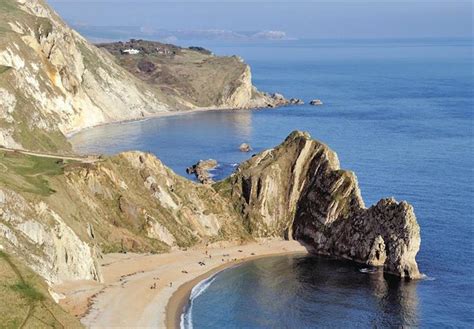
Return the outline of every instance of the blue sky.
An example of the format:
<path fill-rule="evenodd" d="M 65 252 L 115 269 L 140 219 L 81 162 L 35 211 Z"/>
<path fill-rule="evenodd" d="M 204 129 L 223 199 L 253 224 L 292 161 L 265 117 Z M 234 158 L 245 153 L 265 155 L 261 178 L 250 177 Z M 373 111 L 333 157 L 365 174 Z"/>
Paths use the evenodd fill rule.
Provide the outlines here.
<path fill-rule="evenodd" d="M 473 1 L 445 1 L 411 0 L 387 1 L 383 0 L 373 1 L 271 1 L 267 0 L 253 1 L 248 0 L 234 1 L 225 0 L 215 1 L 184 1 L 142 0 L 138 1 L 122 0 L 105 0 L 101 1 L 83 0 L 48 0 L 68 23 L 96 26 L 138 26 L 157 29 L 180 30 L 194 30 L 221 29 L 237 31 L 251 31 L 274 30 L 285 31 L 290 37 L 301 38 L 365 38 L 390 37 L 397 38 L 414 37 L 469 37 L 473 35 L 472 27 Z"/>

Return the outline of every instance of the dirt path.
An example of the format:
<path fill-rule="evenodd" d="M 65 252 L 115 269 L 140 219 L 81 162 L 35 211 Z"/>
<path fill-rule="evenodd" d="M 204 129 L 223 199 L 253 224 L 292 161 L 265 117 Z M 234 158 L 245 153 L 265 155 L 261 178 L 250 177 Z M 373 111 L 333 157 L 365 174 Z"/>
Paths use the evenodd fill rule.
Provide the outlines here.
<path fill-rule="evenodd" d="M 21 153 L 21 154 L 41 157 L 57 159 L 64 160 L 69 160 L 76 161 L 84 163 L 93 163 L 101 161 L 101 159 L 97 156 L 70 156 L 66 155 L 54 154 L 39 152 L 35 152 L 18 149 L 14 149 L 2 147 L 0 147 L 0 151 Z"/>

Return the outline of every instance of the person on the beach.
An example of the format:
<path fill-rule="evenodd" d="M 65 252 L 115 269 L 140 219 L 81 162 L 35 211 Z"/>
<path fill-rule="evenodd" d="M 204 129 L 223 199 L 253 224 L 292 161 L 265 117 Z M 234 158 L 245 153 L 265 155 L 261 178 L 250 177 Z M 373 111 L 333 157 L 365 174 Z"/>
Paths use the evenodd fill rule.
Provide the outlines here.
<path fill-rule="evenodd" d="M 172 287 L 172 282 L 170 282 L 170 287 Z"/>

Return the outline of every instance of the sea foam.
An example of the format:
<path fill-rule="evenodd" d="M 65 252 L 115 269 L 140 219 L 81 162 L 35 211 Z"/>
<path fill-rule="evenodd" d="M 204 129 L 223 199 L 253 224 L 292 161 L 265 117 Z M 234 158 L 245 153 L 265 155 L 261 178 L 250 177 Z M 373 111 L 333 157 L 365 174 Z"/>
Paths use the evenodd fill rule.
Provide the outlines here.
<path fill-rule="evenodd" d="M 212 276 L 202 281 L 193 288 L 190 295 L 188 303 L 181 315 L 180 326 L 181 329 L 193 329 L 192 318 L 192 312 L 194 300 L 204 292 L 212 283 L 215 280 L 217 273 Z"/>

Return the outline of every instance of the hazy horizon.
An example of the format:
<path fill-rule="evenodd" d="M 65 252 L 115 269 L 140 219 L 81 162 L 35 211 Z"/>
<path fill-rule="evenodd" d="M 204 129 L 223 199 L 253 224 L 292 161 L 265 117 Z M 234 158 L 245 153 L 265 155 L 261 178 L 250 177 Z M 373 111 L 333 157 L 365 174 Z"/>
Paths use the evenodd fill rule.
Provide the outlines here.
<path fill-rule="evenodd" d="M 381 1 L 345 1 L 341 2 L 311 1 L 302 2 L 260 1 L 251 3 L 247 1 L 222 1 L 218 2 L 200 1 L 189 2 L 183 1 L 159 1 L 143 0 L 139 1 L 113 0 L 101 1 L 81 0 L 50 0 L 50 4 L 69 24 L 86 27 L 107 26 L 137 27 L 144 31 L 153 31 L 160 30 L 187 32 L 207 30 L 218 30 L 240 32 L 280 31 L 285 33 L 284 38 L 292 39 L 337 38 L 377 38 L 472 37 L 472 3 L 465 1 Z"/>

